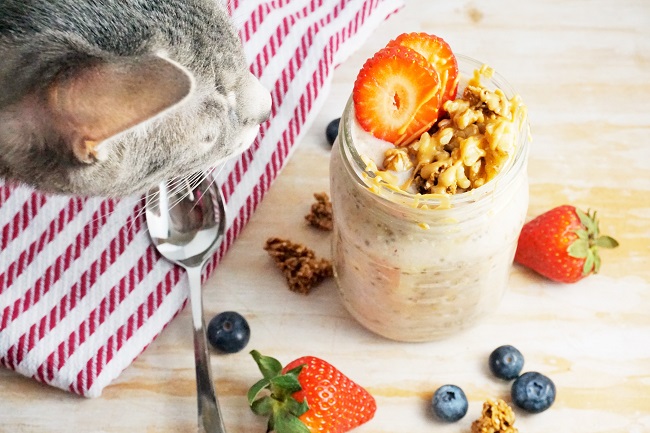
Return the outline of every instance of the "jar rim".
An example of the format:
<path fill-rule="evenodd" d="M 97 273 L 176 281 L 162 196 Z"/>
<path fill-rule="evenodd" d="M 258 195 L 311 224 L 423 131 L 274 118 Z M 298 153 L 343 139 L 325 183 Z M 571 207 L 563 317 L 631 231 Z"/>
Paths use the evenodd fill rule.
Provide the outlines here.
<path fill-rule="evenodd" d="M 458 207 L 473 203 L 494 193 L 498 185 L 507 184 L 515 180 L 516 174 L 525 163 L 528 155 L 530 127 L 527 115 L 519 130 L 519 134 L 516 141 L 518 145 L 514 157 L 508 159 L 507 165 L 492 179 L 480 187 L 461 193 L 448 195 L 411 193 L 391 187 L 387 184 L 377 183 L 372 185 L 378 189 L 377 195 L 392 202 L 413 205 L 417 204 L 417 207 L 436 208 Z M 355 120 L 353 114 L 354 110 L 352 95 L 346 103 L 341 120 L 341 134 L 343 139 L 339 139 L 339 145 L 343 154 L 349 155 L 356 168 L 351 167 L 348 158 L 343 158 L 348 168 L 352 168 L 356 180 L 363 185 L 369 186 L 362 176 L 364 174 L 370 177 L 374 177 L 374 173 L 368 170 L 365 162 L 352 143 L 352 124 Z M 507 97 L 511 98 L 517 94 L 513 88 L 502 75 L 495 71 L 486 84 L 502 90 Z M 470 57 L 460 54 L 456 54 L 460 74 L 463 71 L 472 73 L 482 67 L 484 63 Z"/>

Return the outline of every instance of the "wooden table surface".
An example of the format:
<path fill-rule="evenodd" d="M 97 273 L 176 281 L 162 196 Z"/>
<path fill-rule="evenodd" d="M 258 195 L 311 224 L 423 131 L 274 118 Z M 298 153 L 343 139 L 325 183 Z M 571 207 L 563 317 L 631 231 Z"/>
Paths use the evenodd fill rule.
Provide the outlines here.
<path fill-rule="evenodd" d="M 206 286 L 205 306 L 208 317 L 228 308 L 246 315 L 253 331 L 248 349 L 233 355 L 212 355 L 216 387 L 229 433 L 265 432 L 265 422 L 249 411 L 244 393 L 258 378 L 258 371 L 247 351 L 254 348 L 287 362 L 305 353 L 324 357 L 369 390 L 377 398 L 378 410 L 373 421 L 355 430 L 362 433 L 468 432 L 486 397 L 509 399 L 509 384 L 491 377 L 486 366 L 489 353 L 500 344 L 515 344 L 526 357 L 525 371 L 537 370 L 553 378 L 557 388 L 557 402 L 543 414 L 529 415 L 515 411 L 520 432 L 650 433 L 650 3 L 646 0 L 441 1 L 413 0 L 375 32 L 372 38 L 335 71 L 330 95 L 311 128 L 305 133 L 290 161 L 243 232 Z M 397 34 L 407 31 L 427 31 L 444 37 L 455 51 L 487 62 L 508 79 L 528 105 L 533 137 L 529 168 L 531 198 L 528 215 L 532 217 L 564 202 L 600 211 L 602 231 L 617 238 L 621 245 L 617 250 L 604 251 L 602 272 L 574 285 L 553 284 L 516 265 L 501 307 L 474 329 L 440 342 L 413 344 L 391 342 L 365 331 L 349 316 L 340 303 L 334 281 L 325 282 L 307 296 L 292 293 L 262 247 L 268 236 L 279 236 L 302 242 L 324 257 L 329 257 L 329 233 L 316 232 L 304 223 L 314 192 L 329 191 L 328 164 L 330 149 L 323 136 L 326 124 L 341 113 L 357 72 L 364 60 Z M 0 432 L 195 432 L 196 421 L 194 374 L 190 317 L 187 308 L 127 370 L 97 399 L 83 399 L 43 386 L 7 370 L 0 370 Z M 462 386 L 470 401 L 469 413 L 461 422 L 446 425 L 435 421 L 428 410 L 433 390 L 447 382 Z"/>

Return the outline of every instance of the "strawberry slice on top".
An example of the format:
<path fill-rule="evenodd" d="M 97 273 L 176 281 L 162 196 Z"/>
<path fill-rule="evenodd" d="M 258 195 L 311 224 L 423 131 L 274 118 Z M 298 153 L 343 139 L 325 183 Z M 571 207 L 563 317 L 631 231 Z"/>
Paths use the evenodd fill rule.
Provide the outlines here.
<path fill-rule="evenodd" d="M 438 118 L 441 89 L 438 73 L 422 55 L 407 47 L 401 46 L 391 46 L 380 50 L 364 64 L 358 75 L 353 88 L 353 102 L 357 120 L 362 128 L 376 137 L 399 146 L 407 145 L 431 127 Z"/>
<path fill-rule="evenodd" d="M 442 91 L 439 110 L 439 118 L 444 115 L 443 105 L 446 101 L 455 99 L 458 85 L 458 66 L 456 58 L 447 42 L 437 36 L 424 33 L 404 33 L 388 43 L 386 47 L 397 46 L 403 46 L 414 50 L 427 59 L 427 60 L 439 74 Z"/>

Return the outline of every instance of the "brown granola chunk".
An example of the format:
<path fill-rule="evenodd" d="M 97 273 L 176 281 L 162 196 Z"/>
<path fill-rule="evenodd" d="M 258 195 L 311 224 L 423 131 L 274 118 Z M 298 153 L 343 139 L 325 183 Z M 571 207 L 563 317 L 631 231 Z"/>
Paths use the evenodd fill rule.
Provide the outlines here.
<path fill-rule="evenodd" d="M 287 280 L 288 285 L 290 290 L 296 292 L 304 294 L 308 294 L 310 290 L 324 279 L 333 275 L 333 271 L 331 261 L 324 259 L 318 259 L 312 250 L 300 244 L 294 243 L 288 240 L 275 237 L 267 239 L 264 248 L 274 260 L 277 266 L 282 272 Z"/>
<path fill-rule="evenodd" d="M 324 192 L 320 193 L 314 193 L 314 197 L 317 201 L 311 205 L 311 212 L 304 217 L 311 225 L 319 229 L 327 231 L 331 231 L 333 227 L 332 216 L 332 205 L 329 197 L 327 193 Z"/>
<path fill-rule="evenodd" d="M 488 400 L 484 402 L 481 417 L 472 423 L 471 429 L 471 433 L 518 433 L 518 431 L 514 426 L 515 416 L 511 407 L 504 400 L 498 399 L 496 400 Z"/>

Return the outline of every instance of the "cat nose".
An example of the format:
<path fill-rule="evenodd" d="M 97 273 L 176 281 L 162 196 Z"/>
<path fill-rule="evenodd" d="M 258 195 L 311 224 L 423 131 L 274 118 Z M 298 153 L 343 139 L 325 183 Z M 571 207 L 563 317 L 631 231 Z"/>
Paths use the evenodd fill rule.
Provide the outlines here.
<path fill-rule="evenodd" d="M 267 120 L 270 115 L 272 102 L 270 93 L 259 81 L 252 73 L 248 72 L 249 74 L 244 77 L 241 88 L 242 95 L 241 100 L 244 106 L 243 109 L 246 117 L 256 121 L 259 124 Z"/>

